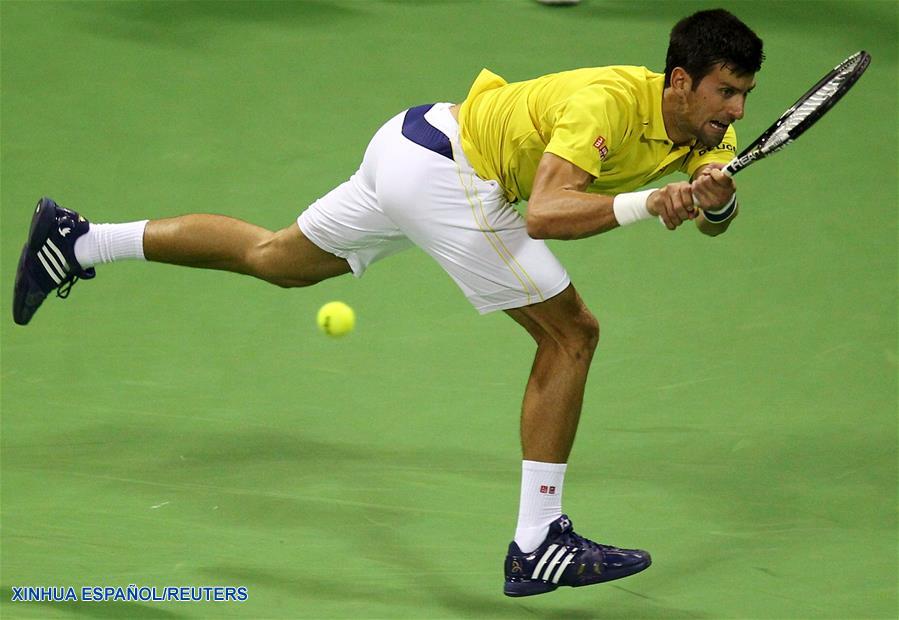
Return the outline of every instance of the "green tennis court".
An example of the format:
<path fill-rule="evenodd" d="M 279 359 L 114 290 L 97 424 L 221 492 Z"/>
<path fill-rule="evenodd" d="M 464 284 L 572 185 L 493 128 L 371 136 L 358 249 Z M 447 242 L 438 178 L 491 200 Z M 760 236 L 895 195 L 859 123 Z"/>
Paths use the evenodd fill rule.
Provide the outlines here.
<path fill-rule="evenodd" d="M 512 81 L 579 66 L 632 63 L 662 70 L 669 28 L 681 17 L 716 3 L 584 1 L 573 8 L 548 8 L 530 0 L 348 0 L 297 2 L 34 2 L 0 1 L 2 266 L 2 435 L 0 615 L 4 618 L 771 618 L 897 618 L 897 143 L 898 4 L 890 1 L 722 2 L 764 38 L 767 58 L 737 133 L 746 145 L 830 67 L 860 48 L 872 52 L 872 67 L 842 103 L 794 146 L 738 176 L 743 214 L 725 236 L 713 239 L 648 223 L 580 241 L 551 243 L 604 330 L 567 479 L 564 505 L 578 529 L 596 540 L 651 550 L 655 565 L 630 579 L 522 600 L 502 596 L 502 559 L 514 529 L 520 471 L 517 416 L 534 345 L 503 313 L 479 317 L 441 269 L 417 249 L 377 264 L 360 280 L 345 276 L 308 289 L 284 290 L 236 275 L 134 263 L 106 266 L 65 300 L 49 299 L 29 327 L 14 326 L 9 309 L 16 263 L 36 199 L 45 194 L 99 222 L 216 211 L 278 229 L 355 170 L 370 136 L 387 118 L 414 104 L 461 100 L 478 71 L 485 66 Z M 245 587 L 246 601 L 17 601 L 24 588 L 118 588 Z M 344 339 L 327 339 L 315 326 L 316 309 L 337 298 L 356 308 L 358 328 Z"/>

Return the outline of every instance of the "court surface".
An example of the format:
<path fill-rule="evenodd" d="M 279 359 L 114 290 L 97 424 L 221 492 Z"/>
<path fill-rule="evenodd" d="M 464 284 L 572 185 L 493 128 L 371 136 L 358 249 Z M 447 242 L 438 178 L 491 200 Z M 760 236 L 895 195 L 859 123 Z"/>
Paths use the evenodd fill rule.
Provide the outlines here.
<path fill-rule="evenodd" d="M 671 233 L 651 221 L 587 240 L 552 244 L 604 330 L 566 483 L 565 506 L 579 532 L 600 541 L 649 549 L 655 562 L 647 572 L 615 583 L 518 600 L 502 597 L 502 560 L 515 524 L 519 485 L 518 408 L 534 348 L 520 328 L 502 314 L 479 317 L 440 269 L 416 249 L 377 264 L 359 282 L 348 275 L 307 290 L 285 290 L 229 274 L 132 263 L 99 268 L 96 280 L 78 284 L 68 300 L 49 299 L 28 328 L 15 327 L 9 310 L 16 261 L 36 199 L 45 194 L 99 222 L 217 211 L 277 229 L 355 170 L 369 137 L 382 122 L 405 107 L 440 100 L 459 101 L 484 65 L 512 81 L 581 65 L 638 64 L 662 70 L 669 29 L 680 16 L 716 5 L 702 2 L 601 2 L 554 10 L 528 0 L 400 2 L 386 0 L 252 3 L 3 2 L 2 17 L 2 277 L 2 508 L 2 618 L 896 618 L 897 610 L 897 5 L 893 2 L 721 2 L 761 34 L 768 56 L 738 132 L 744 145 L 834 64 L 862 47 L 874 55 L 870 71 L 832 114 L 788 150 L 738 176 L 743 214 L 725 236 L 710 240 L 687 228 Z M 15 587 L 125 587 L 245 586 L 246 602 L 11 602 Z M 357 331 L 334 341 L 316 332 L 315 311 L 333 298 L 346 301 L 358 311 Z"/>

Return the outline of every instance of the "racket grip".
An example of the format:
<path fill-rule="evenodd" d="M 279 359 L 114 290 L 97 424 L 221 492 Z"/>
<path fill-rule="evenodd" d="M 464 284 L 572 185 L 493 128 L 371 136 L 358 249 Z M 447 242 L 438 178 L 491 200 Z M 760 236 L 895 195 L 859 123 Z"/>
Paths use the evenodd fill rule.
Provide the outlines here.
<path fill-rule="evenodd" d="M 733 158 L 727 165 L 722 168 L 722 172 L 729 177 L 733 177 L 736 173 L 739 168 L 736 167 L 739 161 L 739 158 Z"/>

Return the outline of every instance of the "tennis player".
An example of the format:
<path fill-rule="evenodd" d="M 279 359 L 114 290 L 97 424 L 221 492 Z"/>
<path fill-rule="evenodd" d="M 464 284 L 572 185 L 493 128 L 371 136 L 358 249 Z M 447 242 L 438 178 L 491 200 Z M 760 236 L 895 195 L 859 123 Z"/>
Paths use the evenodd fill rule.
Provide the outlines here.
<path fill-rule="evenodd" d="M 576 534 L 562 508 L 564 476 L 579 420 L 588 371 L 599 337 L 598 324 L 543 239 L 579 239 L 645 220 L 660 219 L 670 231 L 691 220 L 706 236 L 723 233 L 738 213 L 734 182 L 720 170 L 737 150 L 733 123 L 743 117 L 745 101 L 763 60 L 762 41 L 740 20 L 724 10 L 708 10 L 683 19 L 672 29 L 664 75 L 635 65 L 585 68 L 512 83 L 484 69 L 461 104 L 441 103 L 411 107 L 388 121 L 372 138 L 357 173 L 302 212 L 296 222 L 276 233 L 223 215 L 194 215 L 121 224 L 95 224 L 45 198 L 39 200 L 15 278 L 14 321 L 26 325 L 50 291 L 64 298 L 78 279 L 94 278 L 96 265 L 128 258 L 248 274 L 283 287 L 303 287 L 349 272 L 359 278 L 372 263 L 417 244 L 444 268 L 479 313 L 504 311 L 537 341 L 536 355 L 524 396 L 521 415 L 522 477 L 517 527 L 505 561 L 505 595 L 532 596 L 564 586 L 582 586 L 622 578 L 649 567 L 648 552 L 598 544 Z M 673 172 L 686 173 L 689 179 L 640 190 Z M 526 216 L 519 215 L 512 203 L 528 200 Z"/>

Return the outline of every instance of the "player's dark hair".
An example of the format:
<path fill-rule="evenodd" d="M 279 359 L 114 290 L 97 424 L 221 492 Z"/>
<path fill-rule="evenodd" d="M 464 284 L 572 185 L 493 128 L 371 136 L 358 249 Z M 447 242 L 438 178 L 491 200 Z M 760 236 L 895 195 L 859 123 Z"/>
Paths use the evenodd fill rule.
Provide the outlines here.
<path fill-rule="evenodd" d="M 763 42 L 751 29 L 734 15 L 723 9 L 712 9 L 698 12 L 679 21 L 671 31 L 665 70 L 665 87 L 669 86 L 672 72 L 677 67 L 681 67 L 692 77 L 694 90 L 705 76 L 709 74 L 714 66 L 723 63 L 737 75 L 753 74 L 759 70 L 764 59 Z"/>

